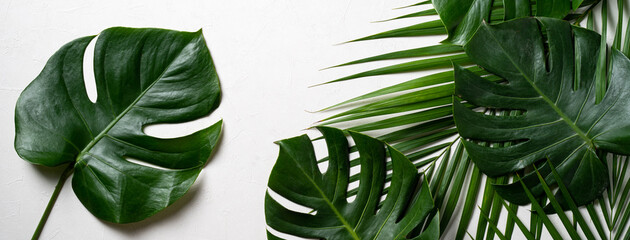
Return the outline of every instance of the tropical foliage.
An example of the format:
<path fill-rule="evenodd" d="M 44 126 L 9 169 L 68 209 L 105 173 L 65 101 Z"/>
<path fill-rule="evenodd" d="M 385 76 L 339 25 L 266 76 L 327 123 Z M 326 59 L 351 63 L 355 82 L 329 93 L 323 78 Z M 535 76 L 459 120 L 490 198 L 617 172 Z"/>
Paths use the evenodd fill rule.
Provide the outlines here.
<path fill-rule="evenodd" d="M 294 203 L 311 208 L 315 212 L 309 213 L 301 213 L 289 210 L 272 198 L 268 193 L 265 200 L 265 207 L 267 222 L 274 229 L 297 236 L 310 238 L 343 239 L 434 239 L 438 237 L 439 228 L 436 214 L 431 214 L 433 203 L 426 180 L 419 182 L 420 177 L 414 165 L 401 153 L 389 146 L 385 147 L 381 141 L 355 132 L 350 133 L 361 157 L 359 163 L 362 173 L 359 177 L 359 186 L 354 200 L 349 203 L 347 191 L 350 177 L 349 146 L 345 136 L 341 130 L 323 127 L 319 129 L 328 145 L 329 157 L 328 166 L 324 175 L 320 172 L 311 141 L 307 135 L 279 141 L 280 153 L 269 179 L 269 188 Z M 426 230 L 421 231 L 424 222 L 430 223 Z M 392 173 L 388 175 L 386 165 L 392 169 Z M 391 158 L 391 162 L 386 162 L 387 152 Z M 386 199 L 381 200 L 383 193 L 387 193 Z M 386 178 L 392 185 L 385 186 Z M 429 217 L 436 219 L 431 222 Z"/>
<path fill-rule="evenodd" d="M 626 157 L 608 153 L 628 154 L 624 148 L 626 104 L 617 105 L 612 99 L 624 99 L 623 76 L 627 76 L 626 57 L 630 52 L 630 34 L 621 30 L 628 23 L 623 14 L 624 0 L 616 2 L 617 22 L 608 21 L 609 2 L 605 1 L 529 1 L 515 0 L 493 1 L 471 1 L 435 0 L 421 2 L 407 7 L 425 9 L 393 19 L 433 16 L 440 18 L 354 40 L 359 41 L 398 37 L 421 37 L 431 35 L 445 35 L 445 41 L 437 45 L 393 52 L 341 64 L 336 67 L 394 59 L 418 58 L 422 59 L 369 70 L 330 81 L 323 84 L 407 72 L 417 72 L 420 77 L 353 98 L 322 110 L 345 109 L 341 112 L 322 120 L 318 126 L 349 126 L 344 130 L 371 133 L 386 132 L 376 137 L 404 154 L 426 177 L 440 223 L 440 235 L 463 239 L 468 233 L 472 239 L 511 239 L 517 227 L 527 239 L 539 239 L 547 234 L 555 239 L 572 238 L 622 239 L 628 237 L 627 222 L 630 212 L 627 207 L 629 190 Z M 561 88 L 569 89 L 558 99 L 561 103 L 511 99 L 538 96 L 558 96 Z M 608 24 L 616 27 L 610 51 L 606 44 Z M 580 129 L 586 138 L 571 137 L 570 143 L 553 145 Z M 577 128 L 561 122 L 554 123 L 563 113 Z M 491 39 L 491 32 L 506 31 L 502 40 Z M 566 125 L 559 128 L 542 129 L 545 123 Z M 528 76 L 543 85 L 522 84 Z M 526 30 L 526 33 L 508 35 L 510 29 Z M 424 70 L 449 69 L 426 76 Z M 522 208 L 531 208 L 528 218 L 517 210 Z M 528 16 L 551 17 L 525 20 L 512 20 Z M 506 56 L 518 56 L 516 65 L 507 60 Z M 597 24 L 601 36 L 577 26 L 593 30 Z M 554 137 L 534 137 L 534 131 Z M 464 101 L 453 97 L 455 88 Z M 469 229 L 470 222 L 477 222 L 476 229 Z M 350 183 L 348 194 L 357 193 Z M 544 92 L 535 92 L 536 85 L 544 88 Z M 518 55 L 528 49 L 535 53 Z M 465 116 L 476 116 L 473 120 L 467 121 Z M 349 160 L 356 164 L 361 157 Z M 453 102 L 457 111 L 453 119 Z M 524 130 L 510 129 L 517 127 L 528 127 Z M 350 145 L 350 153 L 358 150 Z M 539 154 L 524 157 L 533 151 Z M 588 143 L 583 146 L 572 141 Z M 350 177 L 351 184 L 358 179 Z M 324 157 L 319 163 L 329 161 Z M 425 8 L 432 3 L 434 8 Z M 524 207 L 516 204 L 530 204 Z M 519 72 L 518 67 L 526 68 Z"/>
<path fill-rule="evenodd" d="M 91 102 L 86 93 L 83 76 L 83 58 L 86 48 L 95 36 L 83 37 L 66 44 L 52 56 L 38 77 L 22 93 L 16 105 L 16 128 L 15 149 L 22 158 L 34 164 L 49 166 L 67 165 L 33 238 L 37 238 L 60 190 L 67 177 L 73 174 L 72 187 L 78 198 L 88 210 L 98 218 L 115 223 L 126 223 L 142 220 L 167 207 L 187 192 L 206 163 L 220 135 L 222 126 L 220 122 L 187 136 L 169 139 L 155 138 L 144 133 L 143 128 L 148 125 L 159 123 L 176 123 L 194 120 L 209 114 L 219 106 L 221 93 L 218 79 L 211 56 L 201 32 L 182 32 L 159 29 L 110 28 L 100 33 L 95 45 L 94 70 L 98 96 L 96 102 Z"/>
<path fill-rule="evenodd" d="M 630 85 L 626 79 L 630 71 L 630 61 L 616 49 L 611 52 L 609 77 L 607 83 L 609 89 L 599 101 L 596 95 L 596 59 L 589 57 L 598 54 L 601 36 L 593 32 L 579 27 L 571 27 L 567 22 L 548 18 L 523 18 L 493 26 L 483 25 L 466 45 L 466 53 L 480 66 L 497 75 L 502 76 L 507 80 L 503 85 L 487 81 L 460 67 L 455 67 L 455 92 L 469 103 L 488 108 L 521 111 L 518 116 L 493 116 L 475 112 L 467 108 L 459 101 L 454 101 L 454 116 L 457 128 L 470 155 L 482 172 L 492 176 L 500 176 L 520 170 L 541 159 L 549 159 L 558 169 L 562 178 L 567 181 L 571 194 L 580 206 L 596 199 L 607 186 L 606 168 L 595 152 L 600 150 L 614 153 L 629 154 L 627 147 L 630 140 L 629 122 L 625 120 L 630 113 L 626 100 Z M 507 201 L 524 204 L 528 202 L 519 183 L 512 186 L 502 186 L 496 189 Z M 516 144 L 501 148 L 477 145 L 473 140 L 488 142 L 511 142 Z M 528 186 L 542 194 L 540 187 L 531 185 L 536 177 L 532 174 L 524 178 Z M 553 179 L 548 166 L 542 164 L 540 170 L 549 179 Z"/>

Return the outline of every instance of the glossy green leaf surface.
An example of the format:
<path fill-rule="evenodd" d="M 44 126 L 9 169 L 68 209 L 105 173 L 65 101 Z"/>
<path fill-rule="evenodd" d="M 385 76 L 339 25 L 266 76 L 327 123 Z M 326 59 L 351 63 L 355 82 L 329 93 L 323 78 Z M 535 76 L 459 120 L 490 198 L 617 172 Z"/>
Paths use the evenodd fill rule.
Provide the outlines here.
<path fill-rule="evenodd" d="M 449 107 L 454 99 L 443 97 L 443 93 L 452 92 L 454 77 L 451 64 L 439 65 L 440 72 L 430 75 L 423 71 L 437 65 L 425 65 L 410 70 L 418 76 L 412 80 L 389 86 L 355 97 L 325 109 L 347 108 L 316 124 L 320 126 L 338 126 L 348 130 L 379 129 L 380 139 L 392 145 L 414 161 L 415 151 L 423 152 L 428 144 L 446 143 L 430 150 L 445 150 L 459 143 L 447 138 L 434 137 L 438 134 L 420 135 L 418 129 L 432 129 L 436 126 L 444 127 L 440 132 L 457 131 L 451 113 L 435 114 L 442 107 Z M 508 239 L 517 238 L 520 230 L 528 239 L 550 238 L 543 219 L 531 206 L 519 206 L 513 203 L 504 205 L 499 194 L 494 194 L 494 198 L 484 202 L 476 200 L 480 197 L 488 195 L 497 189 L 491 185 L 481 188 L 486 176 L 481 173 L 475 163 L 469 168 L 454 176 L 467 175 L 464 189 L 465 199 L 461 199 L 452 216 L 447 203 L 446 209 L 439 207 L 440 203 L 435 201 L 436 208 L 440 208 L 441 228 L 445 228 L 447 233 L 457 228 L 455 239 L 474 238 L 491 239 L 501 232 Z M 559 17 L 574 25 L 585 25 L 601 33 L 607 27 L 598 27 L 604 24 L 616 30 L 613 48 L 621 49 L 626 56 L 630 55 L 630 31 L 628 17 L 619 10 L 627 7 L 623 0 L 617 1 L 616 9 L 613 1 L 585 0 L 570 1 L 572 9 L 567 8 L 566 1 L 544 0 L 533 1 L 525 0 L 492 1 L 488 18 L 480 18 L 493 25 L 516 18 L 535 16 L 546 16 L 555 12 L 564 13 Z M 625 239 L 630 235 L 626 230 L 630 222 L 630 209 L 624 208 L 630 201 L 630 185 L 621 180 L 628 161 L 615 154 L 616 159 L 609 172 L 611 179 L 607 194 L 586 206 L 589 214 L 585 221 L 596 228 L 590 234 L 584 229 L 580 229 L 589 240 L 591 235 L 598 235 L 602 239 Z M 463 52 L 446 46 L 458 46 L 446 40 L 442 44 L 426 47 L 422 43 L 409 50 L 387 52 L 374 56 L 356 56 L 361 59 L 344 65 L 415 56 L 427 57 L 427 61 L 450 62 Z M 412 10 L 413 4 L 408 11 L 398 16 L 421 25 L 413 25 L 408 28 L 395 29 L 399 25 L 392 25 L 393 31 L 385 31 L 375 36 L 386 37 L 411 37 L 403 30 L 421 26 L 428 30 L 436 22 L 425 18 L 412 18 L 421 15 L 438 15 L 438 10 L 421 7 Z M 419 160 L 423 164 L 416 164 L 420 171 L 426 171 L 429 184 L 442 184 L 446 176 L 440 176 L 440 161 L 448 159 L 448 165 L 458 161 L 452 158 L 433 157 Z M 600 67 L 597 75 L 605 81 L 600 81 L 597 96 L 601 98 L 606 92 L 607 66 L 613 54 L 601 48 L 592 57 Z M 527 176 L 523 180 L 528 182 L 544 210 L 541 214 L 548 214 L 553 210 L 550 199 L 536 176 Z M 479 211 L 475 206 L 480 206 L 489 203 L 485 209 L 488 217 L 486 229 L 469 227 L 469 223 L 478 221 L 472 219 Z M 502 77 L 496 76 L 482 68 L 464 63 L 460 63 L 476 74 L 495 82 L 503 81 Z M 522 110 L 486 108 L 476 108 L 494 115 L 506 114 L 518 117 Z M 440 0 L 444 3 L 449 2 L 451 8 L 472 8 L 474 1 Z M 378 69 L 368 66 L 362 68 L 356 65 L 358 74 L 351 74 L 346 79 L 363 78 L 367 72 Z M 571 209 L 571 201 L 577 205 L 573 198 L 556 195 L 557 200 L 564 210 Z M 393 81 L 388 75 L 397 72 L 390 68 L 385 71 L 379 70 L 374 76 Z M 522 193 L 522 197 L 528 201 L 518 180 L 503 177 L 503 183 L 517 183 L 516 190 Z M 508 211 L 507 221 L 496 221 L 495 214 L 501 209 Z M 464 14 L 475 13 L 468 11 L 459 11 L 459 17 L 451 16 L 456 28 L 458 21 L 462 21 Z M 447 183 L 449 194 L 457 191 L 457 179 Z M 516 213 L 523 215 L 524 211 L 532 211 L 530 220 L 519 219 Z M 557 229 L 567 239 L 569 229 L 560 224 Z M 508 145 L 495 142 L 480 142 L 499 148 Z M 550 180 L 549 169 L 541 169 L 542 177 Z M 532 167 L 517 172 L 522 176 L 533 172 Z M 578 229 L 577 223 L 582 224 L 574 212 L 573 227 Z M 458 11 L 442 11 L 441 15 L 457 13 Z M 549 180 L 550 187 L 563 185 Z M 502 231 L 493 230 L 493 220 Z M 398 39 L 383 39 L 378 41 L 394 42 Z M 598 151 L 599 159 L 603 159 L 604 151 Z M 447 201 L 457 201 L 457 193 Z M 535 166 L 544 167 L 545 159 Z M 420 117 L 415 113 L 427 111 L 421 115 L 427 117 Z M 413 37 L 420 41 L 426 37 Z M 486 221 L 484 213 L 479 219 Z M 430 126 L 423 121 L 434 122 Z M 412 128 L 404 124 L 414 123 Z M 438 198 L 437 191 L 431 193 Z M 542 6 L 552 6 L 543 10 Z M 392 127 L 404 128 L 399 130 Z M 372 36 L 364 39 L 376 38 Z M 468 31 L 473 34 L 477 31 Z"/>
<path fill-rule="evenodd" d="M 460 67 L 455 70 L 456 94 L 473 105 L 497 109 L 522 110 L 524 114 L 517 116 L 503 116 L 485 115 L 465 107 L 457 100 L 454 104 L 454 118 L 461 136 L 467 139 L 464 143 L 468 152 L 479 168 L 490 176 L 501 176 L 523 169 L 538 161 L 548 159 L 556 168 L 577 204 L 584 205 L 598 197 L 608 184 L 606 168 L 595 152 L 599 150 L 629 155 L 630 131 L 630 82 L 626 79 L 630 71 L 630 61 L 617 50 L 612 50 L 608 78 L 608 88 L 601 102 L 596 103 L 596 68 L 600 37 L 597 33 L 571 25 L 564 21 L 548 18 L 528 18 L 516 20 L 493 26 L 483 25 L 465 47 L 467 54 L 483 68 L 507 80 L 507 84 L 499 84 L 487 81 Z M 495 186 L 498 193 L 507 200 L 521 204 L 530 202 L 517 184 Z M 530 173 L 522 179 L 536 197 L 545 193 L 535 174 Z M 556 183 L 549 167 L 544 161 L 538 170 L 549 184 Z M 475 141 L 494 142 L 514 142 L 515 144 L 500 148 L 493 148 L 480 145 Z"/>
<path fill-rule="evenodd" d="M 462 45 L 466 44 L 483 22 L 492 22 L 491 13 L 493 6 L 502 5 L 504 9 L 504 19 L 506 20 L 535 15 L 533 16 L 549 17 L 561 19 L 567 16 L 570 12 L 578 7 L 592 4 L 598 2 L 598 0 L 591 1 L 551 0 L 538 0 L 535 4 L 527 0 L 508 0 L 502 1 L 480 0 L 433 0 L 433 4 L 448 33 L 448 37 L 445 41 L 453 44 Z"/>
<path fill-rule="evenodd" d="M 573 8 L 573 4 L 579 6 L 581 1 L 577 0 L 573 1 L 569 0 L 538 0 L 536 6 L 536 16 L 542 16 L 551 17 L 560 19 L 566 16 Z"/>
<path fill-rule="evenodd" d="M 302 213 L 290 210 L 277 201 L 268 192 L 265 203 L 265 212 L 267 223 L 270 227 L 280 232 L 300 237 L 334 240 L 361 239 L 437 239 L 439 235 L 439 221 L 436 217 L 427 219 L 434 205 L 426 180 L 422 180 L 415 167 L 402 153 L 378 140 L 355 132 L 350 132 L 360 155 L 360 171 L 358 191 L 353 201 L 347 201 L 350 171 L 349 144 L 343 132 L 335 128 L 320 127 L 328 148 L 329 158 L 327 170 L 323 174 L 318 168 L 313 146 L 309 137 L 305 135 L 280 141 L 280 153 L 270 176 L 268 185 L 271 190 L 293 203 L 312 209 L 313 213 Z M 383 200 L 387 171 L 387 151 L 391 157 L 392 169 L 391 184 L 387 189 L 387 195 Z M 416 228 L 422 227 L 425 222 L 432 222 L 423 233 L 418 234 Z"/>
<path fill-rule="evenodd" d="M 446 41 L 459 45 L 464 45 L 482 23 L 484 19 L 488 20 L 492 4 L 492 0 L 433 0 L 433 4 L 441 19 L 448 33 L 448 37 Z"/>
<path fill-rule="evenodd" d="M 22 158 L 32 163 L 49 166 L 64 164 L 74 164 L 73 190 L 85 207 L 97 217 L 110 222 L 124 223 L 142 220 L 165 208 L 178 199 L 190 188 L 208 159 L 219 137 L 222 127 L 221 122 L 187 136 L 167 139 L 152 137 L 143 132 L 147 125 L 162 123 L 178 123 L 194 120 L 207 115 L 219 106 L 221 94 L 219 82 L 210 53 L 201 32 L 182 32 L 159 29 L 110 28 L 100 33 L 95 45 L 94 60 L 94 74 L 98 96 L 95 104 L 89 100 L 84 84 L 83 57 L 87 46 L 95 36 L 80 38 L 65 45 L 51 57 L 38 77 L 22 93 L 16 105 L 16 128 L 15 149 Z"/>

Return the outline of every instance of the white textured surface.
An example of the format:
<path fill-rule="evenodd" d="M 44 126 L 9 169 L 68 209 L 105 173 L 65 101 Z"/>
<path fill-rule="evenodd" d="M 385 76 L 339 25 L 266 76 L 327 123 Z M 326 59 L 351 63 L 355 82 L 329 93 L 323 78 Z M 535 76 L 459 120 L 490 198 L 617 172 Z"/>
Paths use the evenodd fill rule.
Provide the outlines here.
<path fill-rule="evenodd" d="M 275 161 L 277 148 L 272 141 L 304 134 L 301 130 L 327 115 L 309 113 L 304 110 L 315 110 L 377 88 L 392 84 L 391 79 L 408 80 L 409 76 L 397 75 L 392 78 L 373 78 L 314 88 L 308 86 L 358 71 L 366 66 L 321 71 L 317 69 L 347 61 L 409 46 L 427 45 L 438 41 L 418 43 L 418 39 L 366 42 L 337 46 L 333 44 L 396 27 L 409 25 L 418 19 L 383 23 L 368 23 L 408 13 L 413 9 L 391 11 L 392 8 L 416 2 L 409 0 L 392 1 L 380 0 L 332 0 L 316 1 L 294 0 L 252 0 L 230 1 L 222 0 L 172 1 L 139 0 L 133 1 L 52 1 L 0 0 L 0 135 L 0 152 L 2 164 L 0 168 L 0 239 L 29 239 L 51 194 L 62 169 L 37 167 L 21 160 L 13 149 L 14 128 L 13 117 L 15 102 L 21 91 L 41 70 L 49 57 L 62 45 L 78 37 L 97 34 L 103 29 L 114 26 L 153 27 L 192 31 L 202 28 L 220 75 L 224 95 L 221 107 L 210 118 L 183 125 L 154 128 L 150 131 L 159 136 L 176 136 L 192 132 L 221 118 L 225 121 L 223 140 L 215 155 L 189 193 L 166 210 L 142 222 L 124 225 L 105 223 L 95 218 L 81 205 L 68 184 L 64 188 L 43 232 L 43 239 L 265 239 L 263 203 L 268 175 Z"/>

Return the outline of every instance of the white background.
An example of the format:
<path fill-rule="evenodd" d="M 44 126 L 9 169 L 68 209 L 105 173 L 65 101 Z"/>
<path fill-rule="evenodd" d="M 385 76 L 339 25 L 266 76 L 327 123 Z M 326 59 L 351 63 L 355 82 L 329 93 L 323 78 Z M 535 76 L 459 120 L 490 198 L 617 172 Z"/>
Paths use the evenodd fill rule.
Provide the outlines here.
<path fill-rule="evenodd" d="M 150 128 L 149 133 L 162 137 L 173 137 L 191 133 L 222 118 L 225 125 L 221 144 L 189 193 L 165 210 L 146 220 L 137 223 L 122 225 L 103 222 L 94 217 L 81 205 L 68 184 L 64 187 L 43 232 L 43 239 L 265 239 L 264 200 L 267 179 L 278 151 L 274 141 L 307 133 L 301 130 L 331 113 L 308 113 L 359 94 L 411 78 L 404 74 L 386 78 L 378 77 L 313 88 L 309 86 L 379 65 L 373 64 L 321 71 L 325 67 L 376 54 L 437 43 L 437 38 L 405 39 L 364 42 L 333 46 L 338 43 L 382 31 L 417 23 L 418 19 L 381 23 L 369 23 L 412 12 L 423 8 L 396 10 L 391 9 L 418 2 L 414 0 L 389 1 L 385 0 L 251 0 L 229 1 L 225 0 L 171 1 L 140 0 L 132 1 L 50 1 L 0 0 L 0 164 L 0 239 L 26 239 L 30 237 L 46 205 L 62 169 L 33 166 L 20 159 L 13 149 L 15 103 L 21 91 L 41 70 L 49 57 L 62 45 L 76 38 L 97 34 L 102 30 L 112 26 L 153 27 L 192 31 L 202 28 L 221 79 L 223 97 L 221 107 L 208 118 L 182 125 Z"/>

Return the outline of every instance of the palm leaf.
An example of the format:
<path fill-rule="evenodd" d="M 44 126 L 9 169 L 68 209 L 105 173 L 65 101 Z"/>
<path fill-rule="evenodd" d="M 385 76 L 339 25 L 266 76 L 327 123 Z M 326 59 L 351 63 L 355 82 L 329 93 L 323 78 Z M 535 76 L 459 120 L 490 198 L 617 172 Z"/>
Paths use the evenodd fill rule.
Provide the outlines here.
<path fill-rule="evenodd" d="M 439 126 L 448 131 L 454 130 L 451 115 L 432 115 L 434 120 L 418 119 L 413 121 L 414 116 L 422 115 L 422 112 L 451 105 L 453 100 L 433 94 L 446 89 L 445 84 L 454 83 L 453 72 L 447 70 L 423 77 L 424 68 L 416 68 L 408 71 L 420 73 L 418 78 L 368 93 L 348 100 L 324 109 L 324 111 L 346 108 L 342 113 L 330 117 L 317 124 L 323 126 L 341 124 L 360 130 L 365 124 L 371 124 L 370 130 L 380 130 L 386 133 L 377 138 L 406 147 L 400 151 L 411 157 L 416 153 L 424 153 L 424 148 L 434 151 L 440 147 L 460 145 L 450 138 L 438 137 L 436 132 L 429 134 L 425 131 L 416 134 L 415 129 L 429 129 L 429 126 Z M 466 236 L 468 224 L 474 215 L 476 199 L 480 192 L 479 186 L 485 177 L 480 174 L 475 164 L 471 164 L 464 172 L 467 185 L 462 192 L 455 194 L 451 192 L 451 196 L 459 195 L 461 199 L 465 200 L 463 209 L 452 212 L 443 210 L 439 213 L 453 216 L 462 211 L 462 216 L 455 218 L 440 216 L 442 220 L 441 228 L 446 229 L 449 222 L 458 229 L 456 239 L 462 239 Z M 456 51 L 457 45 L 446 43 L 438 45 L 382 54 L 375 57 L 371 57 L 340 65 L 343 66 L 392 59 L 401 59 L 420 56 L 426 59 L 446 59 L 451 55 L 456 56 L 464 51 Z M 494 1 L 487 17 L 483 19 L 491 24 L 498 24 L 504 21 L 525 16 L 537 15 L 540 11 L 535 2 L 506 0 L 508 1 Z M 602 5 L 597 1 L 573 1 L 565 19 L 577 25 L 588 17 L 592 27 L 593 11 L 595 6 Z M 515 204 L 505 205 L 493 201 L 492 207 L 496 206 L 495 215 L 504 206 L 508 213 L 505 235 L 510 237 L 516 225 L 521 231 L 525 225 L 515 215 L 518 208 Z M 448 158 L 438 158 L 431 155 L 422 155 L 425 159 L 417 158 L 419 164 L 415 164 L 422 171 L 434 171 L 442 160 L 451 161 L 452 155 Z M 425 19 L 438 11 L 424 8 L 411 14 L 405 14 L 398 18 L 410 19 L 420 15 Z M 469 70 L 491 81 L 501 81 L 502 77 L 497 77 L 475 66 L 468 66 Z M 543 223 L 534 212 L 532 220 L 533 228 L 526 229 L 535 235 L 540 235 L 543 229 L 537 226 Z M 630 35 L 626 33 L 619 42 L 624 53 L 630 52 Z M 391 118 L 395 119 L 407 118 L 407 121 L 399 121 L 374 127 L 369 121 L 377 118 L 384 124 Z M 425 1 L 403 8 L 425 7 L 430 1 Z M 380 76 L 396 73 L 384 71 L 371 76 Z M 409 37 L 404 35 L 388 34 L 381 37 Z M 343 81 L 350 80 L 363 77 L 355 75 Z M 617 24 L 617 36 L 621 31 L 621 24 Z M 417 93 L 401 97 L 402 93 L 413 92 Z M 496 115 L 505 112 L 497 108 Z M 587 206 L 593 210 L 598 204 Z M 449 201 L 460 201 L 449 197 Z M 453 152 L 453 147 L 445 149 Z M 434 177 L 427 179 L 432 182 Z M 448 192 L 453 190 L 450 186 Z"/>

